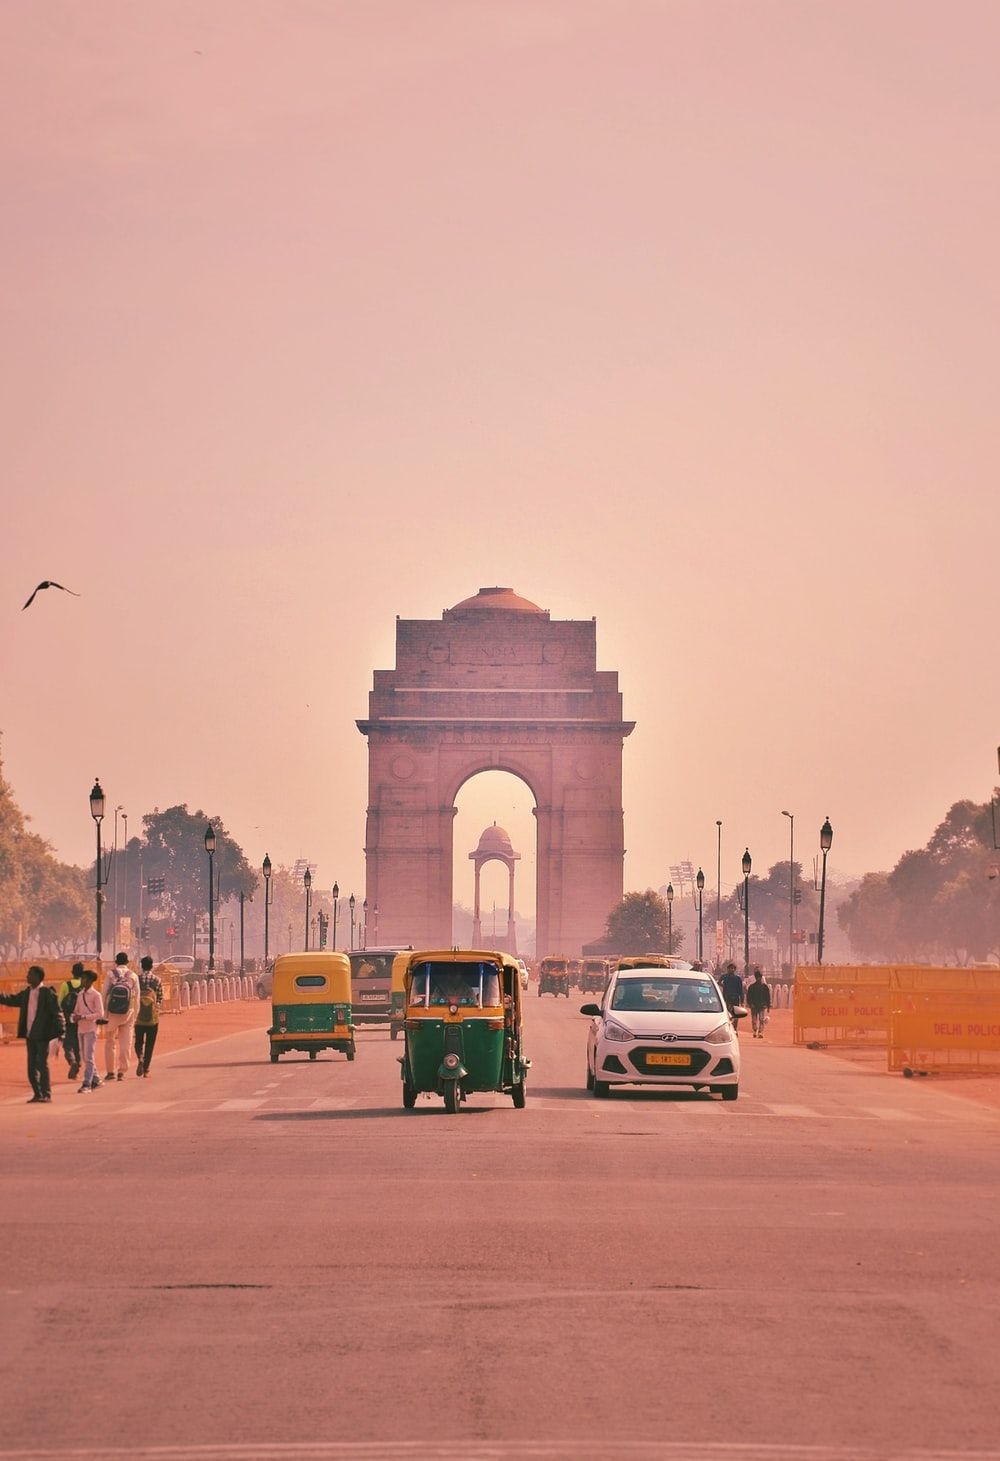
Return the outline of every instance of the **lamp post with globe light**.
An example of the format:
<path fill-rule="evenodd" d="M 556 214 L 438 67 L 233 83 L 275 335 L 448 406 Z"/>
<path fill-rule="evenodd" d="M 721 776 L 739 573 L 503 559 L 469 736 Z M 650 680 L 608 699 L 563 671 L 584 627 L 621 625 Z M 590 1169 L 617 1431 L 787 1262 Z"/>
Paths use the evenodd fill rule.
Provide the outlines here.
<path fill-rule="evenodd" d="M 309 951 L 310 910 L 311 898 L 312 875 L 308 866 L 304 870 L 303 877 L 303 881 L 305 892 L 305 939 L 304 943 L 305 951 Z"/>
<path fill-rule="evenodd" d="M 91 814 L 96 826 L 97 853 L 96 858 L 96 953 L 99 960 L 102 950 L 102 858 L 101 826 L 105 809 L 105 795 L 97 778 L 89 797 Z"/>
<path fill-rule="evenodd" d="M 820 844 L 822 855 L 822 865 L 819 920 L 817 942 L 817 963 L 822 964 L 823 960 L 827 855 L 832 845 L 833 831 L 828 816 L 820 830 Z"/>
<path fill-rule="evenodd" d="M 752 864 L 751 856 L 747 847 L 742 859 L 742 868 L 744 879 L 743 909 L 744 913 L 744 975 L 745 979 L 749 978 L 749 968 L 750 964 L 749 953 L 749 880 Z"/>
<path fill-rule="evenodd" d="M 698 962 L 703 964 L 703 893 L 705 885 L 705 875 L 700 866 L 696 876 L 696 886 L 698 894 Z"/>
<path fill-rule="evenodd" d="M 335 951 L 337 947 L 337 930 L 339 895 L 339 884 L 335 882 L 332 889 L 332 947 Z"/>
<path fill-rule="evenodd" d="M 355 896 L 352 892 L 348 900 L 350 913 L 350 947 L 353 952 L 355 945 L 355 913 L 356 901 Z"/>
<path fill-rule="evenodd" d="M 672 884 L 668 884 L 666 892 L 668 919 L 668 955 L 672 955 L 672 905 L 674 897 L 674 889 Z"/>
<path fill-rule="evenodd" d="M 214 971 L 214 961 L 215 939 L 214 916 L 215 893 L 214 886 L 214 856 L 216 849 L 216 836 L 213 826 L 209 822 L 204 835 L 204 843 L 209 862 L 208 875 L 209 948 L 208 970 L 210 974 Z"/>
<path fill-rule="evenodd" d="M 262 865 L 262 873 L 264 881 L 264 966 L 267 970 L 269 956 L 269 910 L 272 900 L 271 878 L 272 872 L 272 864 L 268 854 L 265 854 Z"/>

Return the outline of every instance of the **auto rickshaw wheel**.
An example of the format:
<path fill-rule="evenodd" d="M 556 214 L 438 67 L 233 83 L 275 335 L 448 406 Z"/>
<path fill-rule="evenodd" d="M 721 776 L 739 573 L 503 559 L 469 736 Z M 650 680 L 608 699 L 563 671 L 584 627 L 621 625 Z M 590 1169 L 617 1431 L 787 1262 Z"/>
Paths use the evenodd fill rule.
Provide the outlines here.
<path fill-rule="evenodd" d="M 346 1052 L 348 1062 L 353 1062 L 355 1058 L 355 1048 L 353 1042 Z"/>
<path fill-rule="evenodd" d="M 444 1085 L 444 1103 L 446 1111 L 450 1114 L 455 1114 L 459 1111 L 461 1100 L 461 1089 L 460 1080 L 447 1080 Z"/>
<path fill-rule="evenodd" d="M 273 1047 L 270 1051 L 270 1059 L 271 1063 L 277 1063 L 279 1058 L 279 1054 Z"/>
<path fill-rule="evenodd" d="M 317 1057 L 318 1052 L 314 1050 L 310 1050 L 308 1053 L 308 1057 L 310 1061 L 315 1061 Z"/>
<path fill-rule="evenodd" d="M 514 1085 L 511 1092 L 513 1105 L 516 1109 L 524 1109 L 526 1104 L 526 1092 L 524 1079 Z"/>
<path fill-rule="evenodd" d="M 402 1095 L 404 1109 L 413 1109 L 416 1103 L 417 1095 L 417 1091 L 415 1087 L 410 1085 L 404 1081 Z"/>
<path fill-rule="evenodd" d="M 391 1024 L 390 1029 L 390 1038 L 392 1041 L 396 1041 L 399 1032 L 397 1026 Z"/>

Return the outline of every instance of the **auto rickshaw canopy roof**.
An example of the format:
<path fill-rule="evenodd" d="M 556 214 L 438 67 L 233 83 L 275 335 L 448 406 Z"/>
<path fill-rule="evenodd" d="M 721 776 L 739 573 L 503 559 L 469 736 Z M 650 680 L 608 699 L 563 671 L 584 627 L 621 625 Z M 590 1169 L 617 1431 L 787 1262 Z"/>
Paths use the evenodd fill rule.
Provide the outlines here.
<path fill-rule="evenodd" d="M 281 955 L 273 962 L 272 1003 L 328 1003 L 351 1004 L 351 977 L 350 962 L 346 954 L 332 951 L 315 951 Z"/>

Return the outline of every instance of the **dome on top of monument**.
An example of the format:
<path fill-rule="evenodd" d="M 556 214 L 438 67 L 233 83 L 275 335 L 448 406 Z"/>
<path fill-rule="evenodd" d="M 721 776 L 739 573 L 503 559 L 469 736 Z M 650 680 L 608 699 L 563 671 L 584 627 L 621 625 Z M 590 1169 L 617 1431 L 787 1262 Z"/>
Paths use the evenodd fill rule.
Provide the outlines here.
<path fill-rule="evenodd" d="M 444 613 L 451 615 L 464 615 L 490 613 L 547 614 L 547 611 L 517 594 L 509 587 L 482 587 L 476 595 L 460 602 Z"/>
<path fill-rule="evenodd" d="M 513 850 L 510 837 L 506 830 L 495 823 L 483 831 L 479 840 L 477 852 L 498 852 L 510 856 Z"/>

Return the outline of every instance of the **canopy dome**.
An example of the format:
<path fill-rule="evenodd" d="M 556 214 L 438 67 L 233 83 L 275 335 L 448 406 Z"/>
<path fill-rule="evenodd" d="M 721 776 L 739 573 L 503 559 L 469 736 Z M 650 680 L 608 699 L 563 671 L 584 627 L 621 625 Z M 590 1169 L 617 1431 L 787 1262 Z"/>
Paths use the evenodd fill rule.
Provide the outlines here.
<path fill-rule="evenodd" d="M 458 615 L 462 616 L 503 613 L 548 615 L 547 611 L 517 594 L 509 587 L 492 586 L 480 588 L 476 595 L 462 601 L 449 610 L 445 610 L 445 615 Z"/>
<path fill-rule="evenodd" d="M 501 857 L 509 862 L 519 860 L 521 854 L 514 852 L 509 834 L 505 829 L 494 823 L 482 832 L 476 851 L 469 853 L 469 858 L 478 862 L 493 857 Z"/>

